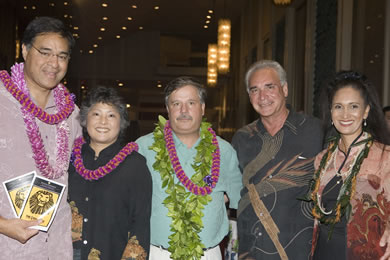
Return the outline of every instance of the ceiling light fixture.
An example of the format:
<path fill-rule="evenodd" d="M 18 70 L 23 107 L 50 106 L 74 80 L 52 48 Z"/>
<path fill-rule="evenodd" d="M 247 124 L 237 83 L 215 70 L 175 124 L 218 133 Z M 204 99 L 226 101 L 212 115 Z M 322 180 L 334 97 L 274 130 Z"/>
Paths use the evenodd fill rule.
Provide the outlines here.
<path fill-rule="evenodd" d="M 93 50 L 89 50 L 89 53 L 92 54 L 93 54 Z"/>
<path fill-rule="evenodd" d="M 102 3 L 102 7 L 108 7 L 108 4 L 106 3 Z"/>
<path fill-rule="evenodd" d="M 202 26 L 206 29 L 208 28 L 208 25 L 206 25 Z"/>
<path fill-rule="evenodd" d="M 108 17 L 104 16 L 106 17 L 102 17 L 102 20 L 106 21 L 107 19 L 108 21 Z"/>
<path fill-rule="evenodd" d="M 136 9 L 138 7 L 135 5 L 130 6 L 134 9 Z"/>
<path fill-rule="evenodd" d="M 139 30 L 142 30 L 145 29 L 141 26 L 139 26 Z"/>
<path fill-rule="evenodd" d="M 101 26 L 100 31 L 105 31 L 105 29 L 106 28 L 102 27 Z"/>
<path fill-rule="evenodd" d="M 217 44 L 209 44 L 208 47 L 208 53 L 207 60 L 208 64 L 207 71 L 207 83 L 208 85 L 213 87 L 214 86 L 217 84 L 217 79 L 218 75 L 217 70 L 217 62 L 218 52 L 218 48 Z"/>
<path fill-rule="evenodd" d="M 126 26 L 122 26 L 122 30 L 127 30 L 127 27 Z"/>
<path fill-rule="evenodd" d="M 93 47 L 96 48 L 98 47 L 98 44 L 93 44 Z"/>
<path fill-rule="evenodd" d="M 218 63 L 217 61 L 218 68 L 218 72 L 225 74 L 229 72 L 230 56 L 230 51 L 231 29 L 231 21 L 228 19 L 220 19 L 218 23 Z"/>
<path fill-rule="evenodd" d="M 157 10 L 159 9 L 159 6 L 154 6 L 154 9 Z"/>
<path fill-rule="evenodd" d="M 116 35 L 116 38 L 119 39 L 122 37 L 120 35 Z"/>
<path fill-rule="evenodd" d="M 131 17 L 127 17 L 127 21 L 128 20 L 130 21 L 134 19 Z"/>
<path fill-rule="evenodd" d="M 98 40 L 102 40 L 103 39 L 100 35 L 98 38 Z"/>
<path fill-rule="evenodd" d="M 290 4 L 291 2 L 291 0 L 274 0 L 274 3 L 277 5 L 281 5 Z"/>

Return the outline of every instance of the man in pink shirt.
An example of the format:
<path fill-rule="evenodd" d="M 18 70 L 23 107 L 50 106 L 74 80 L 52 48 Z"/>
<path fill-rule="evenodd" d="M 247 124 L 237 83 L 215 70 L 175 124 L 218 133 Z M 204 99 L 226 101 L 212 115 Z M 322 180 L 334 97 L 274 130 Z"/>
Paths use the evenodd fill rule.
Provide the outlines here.
<path fill-rule="evenodd" d="M 78 109 L 75 105 L 72 96 L 60 82 L 64 77 L 67 71 L 71 49 L 74 45 L 74 40 L 67 27 L 60 20 L 48 17 L 40 17 L 35 19 L 27 26 L 22 39 L 22 52 L 25 63 L 15 64 L 11 69 L 11 75 L 6 71 L 0 71 L 0 183 L 32 171 L 39 175 L 67 185 L 67 172 L 72 146 L 75 138 L 82 133 L 77 119 Z M 72 259 L 71 222 L 71 215 L 70 206 L 66 203 L 67 191 L 63 195 L 55 217 L 48 231 L 44 232 L 29 228 L 41 223 L 37 221 L 26 221 L 15 217 L 3 186 L 0 186 L 0 259 Z"/>

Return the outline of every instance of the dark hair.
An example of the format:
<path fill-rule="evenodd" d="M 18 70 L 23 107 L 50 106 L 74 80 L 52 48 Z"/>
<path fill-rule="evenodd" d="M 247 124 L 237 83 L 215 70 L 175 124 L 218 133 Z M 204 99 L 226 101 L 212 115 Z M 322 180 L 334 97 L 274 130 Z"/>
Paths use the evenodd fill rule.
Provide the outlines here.
<path fill-rule="evenodd" d="M 130 124 L 127 110 L 126 105 L 123 100 L 115 89 L 102 86 L 98 87 L 90 90 L 86 98 L 82 103 L 80 110 L 80 116 L 79 114 L 80 123 L 83 129 L 83 135 L 85 139 L 89 141 L 90 138 L 87 131 L 87 118 L 89 110 L 97 103 L 102 103 L 110 105 L 116 108 L 120 116 L 120 130 L 118 139 L 123 138 L 125 134 L 125 130 Z"/>
<path fill-rule="evenodd" d="M 69 53 L 70 53 L 75 44 L 75 41 L 72 34 L 68 28 L 61 20 L 51 17 L 41 16 L 43 17 L 38 17 L 31 21 L 28 25 L 24 32 L 23 37 L 21 43 L 25 45 L 29 48 L 31 48 L 31 46 L 37 36 L 48 33 L 57 33 L 64 38 L 68 40 L 69 48 Z"/>
<path fill-rule="evenodd" d="M 246 71 L 245 79 L 245 83 L 247 92 L 249 93 L 249 87 L 250 89 L 249 83 L 250 79 L 255 72 L 262 69 L 273 69 L 278 75 L 280 82 L 280 83 L 283 87 L 287 82 L 287 76 L 286 72 L 282 66 L 277 62 L 272 60 L 260 60 L 251 65 L 247 72 Z"/>
<path fill-rule="evenodd" d="M 327 134 L 326 136 L 329 137 L 336 135 L 336 132 L 334 128 L 331 124 L 331 107 L 333 99 L 337 91 L 346 87 L 350 87 L 358 91 L 363 99 L 365 104 L 370 106 L 370 110 L 366 120 L 367 126 L 363 127 L 365 131 L 371 134 L 376 141 L 385 144 L 390 144 L 390 138 L 388 135 L 384 117 L 377 93 L 371 82 L 367 78 L 365 75 L 355 71 L 341 71 L 336 74 L 334 79 L 326 86 L 322 99 L 322 118 L 323 118 Z"/>
<path fill-rule="evenodd" d="M 205 104 L 205 102 L 207 95 L 206 90 L 202 84 L 196 79 L 191 77 L 183 76 L 174 79 L 168 83 L 164 90 L 165 98 L 165 104 L 168 105 L 168 100 L 170 95 L 176 90 L 189 85 L 194 87 L 198 90 L 198 94 L 200 99 L 201 104 Z"/>
<path fill-rule="evenodd" d="M 384 106 L 382 110 L 384 114 L 389 111 L 390 111 L 390 106 L 385 106 L 385 108 Z"/>

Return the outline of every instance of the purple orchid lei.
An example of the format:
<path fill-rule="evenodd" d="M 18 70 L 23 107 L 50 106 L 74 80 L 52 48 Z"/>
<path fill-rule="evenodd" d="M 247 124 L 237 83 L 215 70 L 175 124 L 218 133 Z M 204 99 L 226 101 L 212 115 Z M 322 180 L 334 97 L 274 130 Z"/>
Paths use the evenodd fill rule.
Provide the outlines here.
<path fill-rule="evenodd" d="M 201 187 L 192 182 L 190 178 L 186 175 L 182 167 L 178 158 L 175 146 L 169 121 L 167 121 L 164 130 L 164 135 L 166 143 L 166 146 L 173 169 L 177 177 L 182 184 L 191 192 L 196 195 L 202 195 L 202 196 L 210 194 L 215 187 L 219 179 L 220 165 L 220 152 L 218 143 L 215 132 L 212 128 L 208 128 L 208 131 L 213 135 L 212 143 L 216 148 L 212 155 L 211 175 L 206 175 L 203 179 L 207 186 Z"/>
<path fill-rule="evenodd" d="M 22 97 L 27 101 L 23 103 L 21 101 L 21 110 L 25 124 L 27 135 L 31 145 L 33 156 L 36 166 L 42 175 L 50 179 L 57 179 L 64 175 L 68 168 L 69 152 L 68 145 L 69 147 L 69 127 L 65 120 L 69 114 L 73 111 L 74 105 L 73 101 L 69 104 L 67 97 L 70 96 L 65 87 L 61 83 L 53 89 L 55 103 L 59 114 L 64 116 L 53 115 L 49 115 L 45 113 L 36 113 L 37 107 L 31 100 L 29 97 L 29 91 L 26 84 L 23 71 L 24 67 L 24 63 L 16 63 L 11 69 L 11 80 L 9 80 L 9 75 L 4 71 L 1 72 L 0 78 L 4 83 L 8 91 L 20 102 L 18 97 Z M 56 124 L 56 154 L 55 167 L 52 167 L 49 162 L 49 157 L 47 153 L 36 121 L 36 117 L 42 121 L 49 124 Z M 54 122 L 49 118 L 55 118 Z M 69 106 L 72 106 L 70 110 Z"/>
<path fill-rule="evenodd" d="M 86 142 L 81 136 L 75 140 L 72 156 L 73 164 L 76 170 L 84 179 L 89 180 L 97 180 L 103 177 L 108 174 L 115 169 L 118 165 L 124 161 L 124 159 L 134 151 L 138 151 L 138 146 L 136 143 L 132 142 L 129 143 L 121 149 L 118 154 L 113 157 L 106 165 L 102 166 L 95 170 L 89 170 L 84 167 L 81 151 L 82 145 Z"/>

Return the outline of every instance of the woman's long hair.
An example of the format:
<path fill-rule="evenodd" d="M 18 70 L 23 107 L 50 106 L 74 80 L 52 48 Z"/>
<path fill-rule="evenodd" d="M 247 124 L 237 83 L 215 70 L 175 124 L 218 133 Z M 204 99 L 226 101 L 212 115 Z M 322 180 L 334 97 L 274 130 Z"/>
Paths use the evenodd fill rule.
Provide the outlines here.
<path fill-rule="evenodd" d="M 376 90 L 366 76 L 355 71 L 339 71 L 334 78 L 325 88 L 321 98 L 321 107 L 322 113 L 321 113 L 324 125 L 326 136 L 328 138 L 338 135 L 337 131 L 332 124 L 331 113 L 331 107 L 333 99 L 337 91 L 346 87 L 350 87 L 358 91 L 363 99 L 365 104 L 370 106 L 370 110 L 366 122 L 367 126 L 363 126 L 363 130 L 371 134 L 374 140 L 380 143 L 388 145 L 390 144 L 390 137 L 387 130 L 385 120 Z"/>

